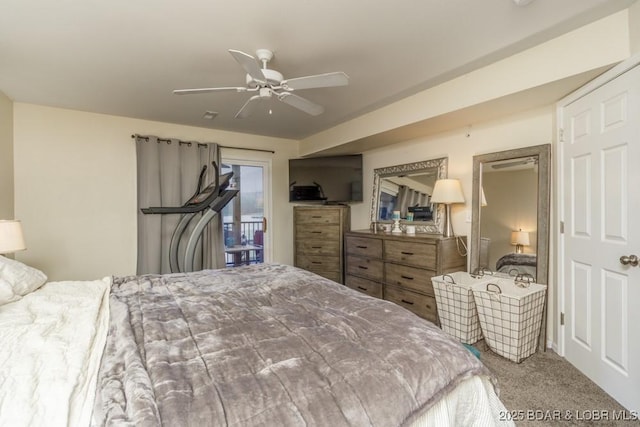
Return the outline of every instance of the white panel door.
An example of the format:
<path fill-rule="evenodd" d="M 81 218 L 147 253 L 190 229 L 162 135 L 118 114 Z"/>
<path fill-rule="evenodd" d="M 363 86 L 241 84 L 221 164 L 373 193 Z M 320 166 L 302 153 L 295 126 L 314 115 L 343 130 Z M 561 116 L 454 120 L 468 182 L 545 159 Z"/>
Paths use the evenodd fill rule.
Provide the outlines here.
<path fill-rule="evenodd" d="M 563 300 L 565 325 L 562 331 L 565 357 L 629 410 L 640 410 L 640 270 L 635 259 L 620 258 L 640 254 L 640 65 L 630 70 L 563 107 L 560 114 L 563 133 L 560 149 L 562 178 L 561 193 L 561 216 L 564 221 L 564 233 L 561 238 L 561 270 L 564 291 Z"/>

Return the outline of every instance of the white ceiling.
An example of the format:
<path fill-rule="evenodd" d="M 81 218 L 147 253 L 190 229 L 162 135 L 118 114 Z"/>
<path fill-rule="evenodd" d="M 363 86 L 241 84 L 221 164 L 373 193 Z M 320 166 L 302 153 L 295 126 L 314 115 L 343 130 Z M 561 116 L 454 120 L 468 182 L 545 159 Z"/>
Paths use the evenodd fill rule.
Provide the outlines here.
<path fill-rule="evenodd" d="M 200 0 L 62 0 L 2 0 L 0 15 L 0 90 L 15 101 L 174 123 L 287 138 L 300 139 L 571 30 L 629 6 L 634 0 L 537 0 L 521 8 L 511 0 L 320 0 L 246 0 L 242 1 Z M 323 115 L 313 117 L 272 99 L 272 116 L 265 109 L 244 120 L 233 117 L 251 93 L 217 93 L 176 96 L 171 90 L 181 88 L 244 85 L 244 71 L 227 51 L 231 47 L 254 55 L 257 48 L 269 48 L 276 53 L 270 66 L 289 78 L 342 70 L 350 76 L 350 86 L 300 91 L 296 93 L 326 107 Z M 219 113 L 213 121 L 201 118 L 206 110 Z"/>

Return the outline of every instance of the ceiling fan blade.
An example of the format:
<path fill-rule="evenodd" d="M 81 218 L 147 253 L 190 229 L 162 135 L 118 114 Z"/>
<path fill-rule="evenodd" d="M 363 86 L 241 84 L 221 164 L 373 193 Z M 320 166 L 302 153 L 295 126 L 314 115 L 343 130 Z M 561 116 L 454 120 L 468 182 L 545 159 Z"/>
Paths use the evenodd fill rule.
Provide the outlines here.
<path fill-rule="evenodd" d="M 235 118 L 245 118 L 250 116 L 256 109 L 261 102 L 263 98 L 259 95 L 254 95 L 244 104 L 235 116 Z"/>
<path fill-rule="evenodd" d="M 229 49 L 229 52 L 234 58 L 252 78 L 256 81 L 260 83 L 266 83 L 266 79 L 260 67 L 260 65 L 254 57 L 248 54 L 241 51 Z"/>
<path fill-rule="evenodd" d="M 280 84 L 286 89 L 295 90 L 315 88 L 343 86 L 348 85 L 349 81 L 349 77 L 343 72 L 333 72 L 322 74 L 309 76 L 290 79 L 284 81 Z"/>
<path fill-rule="evenodd" d="M 285 93 L 278 94 L 278 99 L 282 101 L 311 115 L 315 116 L 323 113 L 324 109 L 321 105 L 316 104 L 306 99 L 288 92 L 283 92 Z"/>
<path fill-rule="evenodd" d="M 221 91 L 229 91 L 244 92 L 248 89 L 244 87 L 217 87 L 215 88 L 204 88 L 188 89 L 184 89 L 174 90 L 173 93 L 178 95 L 191 94 L 207 93 Z"/>

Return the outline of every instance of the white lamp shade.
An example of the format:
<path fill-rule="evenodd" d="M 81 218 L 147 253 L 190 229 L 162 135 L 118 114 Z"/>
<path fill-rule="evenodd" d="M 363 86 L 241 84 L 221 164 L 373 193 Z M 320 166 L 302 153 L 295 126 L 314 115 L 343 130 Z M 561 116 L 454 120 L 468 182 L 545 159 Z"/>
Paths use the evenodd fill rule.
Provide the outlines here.
<path fill-rule="evenodd" d="M 0 254 L 10 253 L 26 249 L 24 238 L 20 221 L 14 220 L 0 220 Z"/>
<path fill-rule="evenodd" d="M 529 237 L 529 233 L 519 230 L 521 231 L 513 231 L 511 234 L 511 244 L 514 245 L 519 245 L 528 246 L 530 243 Z"/>
<path fill-rule="evenodd" d="M 452 204 L 455 203 L 464 203 L 465 200 L 459 180 L 455 179 L 441 179 L 436 181 L 430 201 L 434 203 Z"/>

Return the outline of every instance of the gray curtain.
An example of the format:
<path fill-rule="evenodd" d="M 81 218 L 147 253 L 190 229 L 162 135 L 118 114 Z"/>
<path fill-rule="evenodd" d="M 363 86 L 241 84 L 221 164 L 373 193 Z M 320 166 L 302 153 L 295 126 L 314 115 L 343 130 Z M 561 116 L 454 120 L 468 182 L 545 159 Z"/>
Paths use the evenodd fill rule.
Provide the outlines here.
<path fill-rule="evenodd" d="M 400 185 L 398 192 L 398 197 L 397 208 L 400 212 L 401 217 L 405 218 L 408 211 L 408 207 L 425 206 L 428 204 L 429 195 L 410 188 L 404 185 Z"/>
<path fill-rule="evenodd" d="M 136 136 L 137 177 L 138 247 L 137 274 L 158 273 L 169 273 L 169 245 L 174 230 L 180 218 L 179 214 L 159 215 L 146 215 L 141 213 L 140 208 L 156 206 L 181 206 L 195 193 L 200 172 L 204 164 L 208 166 L 204 187 L 215 179 L 212 161 L 220 166 L 220 154 L 217 144 L 205 144 L 194 142 L 183 142 L 176 139 L 160 139 L 155 136 Z M 225 266 L 223 231 L 223 225 L 220 215 L 216 215 L 204 232 L 196 254 L 196 269 L 220 268 Z M 184 249 L 181 244 L 180 260 L 182 260 Z M 195 218 L 192 222 L 192 228 L 198 220 Z M 184 235 L 188 236 L 189 230 Z"/>

